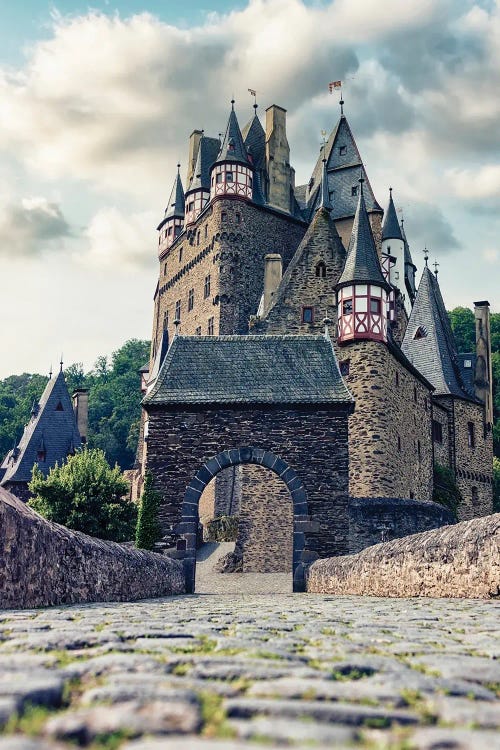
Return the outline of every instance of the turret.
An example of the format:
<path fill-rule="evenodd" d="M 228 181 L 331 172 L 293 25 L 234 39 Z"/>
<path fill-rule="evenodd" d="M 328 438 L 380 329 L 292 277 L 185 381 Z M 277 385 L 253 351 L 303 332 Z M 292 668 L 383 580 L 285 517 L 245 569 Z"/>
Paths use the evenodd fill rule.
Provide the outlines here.
<path fill-rule="evenodd" d="M 184 224 L 184 192 L 180 176 L 180 164 L 177 165 L 178 171 L 172 189 L 168 203 L 164 213 L 164 218 L 156 229 L 160 232 L 159 239 L 159 254 L 170 247 L 182 231 Z"/>
<path fill-rule="evenodd" d="M 286 131 L 286 110 L 277 105 L 273 105 L 266 110 L 266 130 L 265 137 L 266 159 L 268 178 L 268 185 L 267 198 L 269 205 L 286 212 L 290 212 L 290 193 L 292 185 L 292 174 L 290 166 L 290 154 Z"/>
<path fill-rule="evenodd" d="M 185 225 L 187 226 L 195 221 L 210 200 L 210 185 L 204 180 L 203 157 L 204 148 L 203 147 L 203 137 L 199 144 L 196 162 L 190 183 L 185 195 Z"/>
<path fill-rule="evenodd" d="M 367 339 L 387 342 L 388 294 L 390 286 L 384 278 L 380 264 L 367 212 L 363 191 L 364 178 L 360 178 L 359 197 L 345 266 L 336 288 L 338 311 L 338 343 L 342 344 L 352 340 Z"/>
<path fill-rule="evenodd" d="M 413 305 L 416 295 L 416 284 L 415 275 L 417 270 L 412 260 L 408 241 L 407 240 L 404 228 L 404 220 L 402 217 L 401 224 L 401 231 L 404 243 L 405 257 L 405 284 L 409 301 Z"/>
<path fill-rule="evenodd" d="M 389 280 L 391 284 L 399 290 L 406 307 L 408 314 L 411 310 L 411 305 L 407 305 L 405 282 L 405 253 L 404 240 L 399 222 L 397 217 L 392 195 L 392 188 L 390 188 L 390 196 L 388 208 L 385 213 L 382 228 L 382 255 L 390 258 L 389 269 L 390 273 Z"/>
<path fill-rule="evenodd" d="M 210 188 L 210 198 L 225 197 L 237 197 L 251 200 L 253 193 L 253 169 L 248 157 L 234 109 L 234 100 L 231 101 L 232 106 L 224 138 L 218 156 L 211 169 Z"/>

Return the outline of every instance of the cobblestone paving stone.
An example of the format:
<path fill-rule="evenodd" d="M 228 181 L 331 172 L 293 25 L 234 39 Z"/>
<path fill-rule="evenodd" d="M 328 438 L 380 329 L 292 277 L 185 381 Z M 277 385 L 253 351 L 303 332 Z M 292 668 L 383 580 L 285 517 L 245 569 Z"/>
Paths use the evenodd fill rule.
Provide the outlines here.
<path fill-rule="evenodd" d="M 68 750 L 76 745 L 94 750 L 226 750 L 255 747 L 334 748 L 370 748 L 398 750 L 500 750 L 500 601 L 402 599 L 398 600 L 277 593 L 262 595 L 197 595 L 151 601 L 64 607 L 27 611 L 0 611 L 0 750 Z"/>

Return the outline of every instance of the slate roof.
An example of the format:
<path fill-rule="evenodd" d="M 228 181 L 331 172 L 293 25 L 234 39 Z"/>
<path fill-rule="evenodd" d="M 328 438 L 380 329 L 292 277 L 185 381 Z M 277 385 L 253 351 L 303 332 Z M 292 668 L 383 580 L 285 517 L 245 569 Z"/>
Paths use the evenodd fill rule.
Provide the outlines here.
<path fill-rule="evenodd" d="M 200 140 L 195 167 L 187 192 L 198 189 L 210 190 L 210 170 L 217 157 L 221 145 L 218 139 L 205 136 L 202 136 Z"/>
<path fill-rule="evenodd" d="M 255 169 L 261 169 L 265 168 L 265 132 L 259 118 L 255 112 L 254 117 L 247 123 L 242 132 L 242 138 L 247 149 L 251 149 L 253 164 Z"/>
<path fill-rule="evenodd" d="M 354 402 L 341 376 L 331 341 L 323 336 L 250 335 L 246 336 L 231 335 L 215 337 L 175 336 L 162 366 L 156 382 L 143 401 L 146 407 L 156 405 L 210 404 L 342 404 L 352 409 Z"/>
<path fill-rule="evenodd" d="M 468 390 L 463 380 L 454 338 L 437 279 L 426 265 L 423 272 L 402 345 L 402 351 L 413 365 L 431 382 L 435 389 L 435 395 L 450 395 L 469 400 L 476 400 L 472 392 Z M 414 338 L 416 331 L 420 326 L 424 332 L 423 336 Z"/>
<path fill-rule="evenodd" d="M 1 484 L 9 482 L 28 482 L 31 478 L 32 467 L 37 461 L 37 452 L 43 443 L 46 451 L 46 460 L 37 464 L 45 475 L 58 462 L 65 460 L 70 450 L 81 446 L 81 440 L 76 421 L 72 404 L 63 373 L 61 371 L 56 377 L 49 380 L 38 404 L 38 408 L 34 409 L 18 446 L 7 455 L 2 466 L 6 468 Z"/>
<path fill-rule="evenodd" d="M 232 103 L 232 108 L 229 117 L 224 137 L 215 163 L 226 161 L 237 162 L 243 163 L 250 166 L 246 150 L 236 115 L 234 109 L 234 103 Z"/>
<path fill-rule="evenodd" d="M 389 286 L 384 278 L 380 264 L 368 216 L 364 196 L 363 183 L 360 179 L 361 187 L 348 250 L 346 262 L 338 284 L 342 286 L 355 282 L 362 283 L 374 283 L 388 290 Z"/>
<path fill-rule="evenodd" d="M 365 182 L 365 200 L 368 211 L 382 212 L 381 206 L 377 203 L 352 132 L 346 117 L 342 115 L 336 126 L 330 135 L 325 147 L 321 149 L 308 186 L 306 190 L 306 200 L 310 218 L 316 209 L 319 197 L 317 188 L 321 180 L 323 165 L 323 158 L 326 158 L 329 188 L 329 192 L 332 197 L 333 209 L 332 216 L 335 220 L 355 214 L 357 202 L 357 195 L 352 195 L 352 188 L 357 186 L 359 177 L 361 172 Z M 298 190 L 299 194 L 303 186 L 299 186 Z"/>
<path fill-rule="evenodd" d="M 326 159 L 323 162 L 323 168 L 320 188 L 319 203 L 316 210 L 320 209 L 324 209 L 330 212 L 333 208 L 332 203 L 330 197 L 329 190 L 328 177 L 326 167 Z"/>
<path fill-rule="evenodd" d="M 175 217 L 184 218 L 184 192 L 179 170 L 174 180 L 169 200 L 164 213 L 164 220 Z"/>
<path fill-rule="evenodd" d="M 385 213 L 382 228 L 382 240 L 391 239 L 396 239 L 404 241 L 400 225 L 397 216 L 395 207 L 392 196 L 392 188 L 390 194 L 390 198 L 388 207 Z"/>

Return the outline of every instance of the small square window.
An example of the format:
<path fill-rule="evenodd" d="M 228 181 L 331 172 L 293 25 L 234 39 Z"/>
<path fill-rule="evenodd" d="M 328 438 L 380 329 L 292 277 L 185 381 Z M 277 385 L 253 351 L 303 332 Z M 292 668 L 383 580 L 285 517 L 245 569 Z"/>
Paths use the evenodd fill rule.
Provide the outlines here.
<path fill-rule="evenodd" d="M 212 316 L 208 321 L 208 326 L 207 328 L 209 337 L 214 335 L 214 319 Z"/>
<path fill-rule="evenodd" d="M 302 323 L 308 324 L 312 324 L 314 321 L 314 311 L 313 307 L 303 307 L 302 310 Z"/>
<path fill-rule="evenodd" d="M 352 314 L 353 310 L 353 302 L 352 297 L 351 299 L 347 299 L 343 301 L 343 314 L 345 315 Z"/>
<path fill-rule="evenodd" d="M 223 176 L 222 173 L 217 173 L 216 176 L 216 182 L 217 184 L 221 184 L 223 180 Z"/>
<path fill-rule="evenodd" d="M 371 298 L 370 301 L 370 312 L 374 314 L 380 314 L 381 308 L 381 300 L 377 298 Z"/>
<path fill-rule="evenodd" d="M 344 360 L 339 363 L 340 371 L 341 375 L 344 377 L 348 376 L 350 371 L 350 360 Z"/>
<path fill-rule="evenodd" d="M 358 194 L 358 186 L 352 186 L 351 191 L 351 196 L 357 196 Z"/>
<path fill-rule="evenodd" d="M 465 361 L 464 359 L 464 368 L 471 368 L 472 366 L 472 361 L 470 359 L 466 359 Z"/>
<path fill-rule="evenodd" d="M 346 145 L 340 145 L 339 148 L 339 155 L 345 155 L 346 153 L 347 148 Z"/>
<path fill-rule="evenodd" d="M 232 183 L 234 180 L 232 171 L 228 171 L 227 173 L 226 171 L 226 182 L 228 183 Z"/>

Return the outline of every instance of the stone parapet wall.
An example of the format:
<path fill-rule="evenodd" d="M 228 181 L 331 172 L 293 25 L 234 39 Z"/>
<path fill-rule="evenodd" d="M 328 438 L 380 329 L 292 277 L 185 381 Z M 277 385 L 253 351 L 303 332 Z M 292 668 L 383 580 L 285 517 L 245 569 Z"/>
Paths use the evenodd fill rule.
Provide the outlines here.
<path fill-rule="evenodd" d="M 349 504 L 349 550 L 351 554 L 358 552 L 365 548 L 379 543 L 433 529 L 456 522 L 453 513 L 445 507 L 434 502 L 395 498 L 351 498 Z"/>
<path fill-rule="evenodd" d="M 370 547 L 355 555 L 319 560 L 311 565 L 306 574 L 307 591 L 313 593 L 326 593 L 340 595 L 361 595 L 403 597 L 454 597 L 487 598 L 500 596 L 500 513 L 417 534 Z"/>
<path fill-rule="evenodd" d="M 183 568 L 180 562 L 146 551 L 130 549 L 116 543 L 96 539 L 45 520 L 13 495 L 0 488 L 0 608 L 30 608 L 55 605 L 105 601 L 129 601 L 184 593 L 185 587 Z"/>

